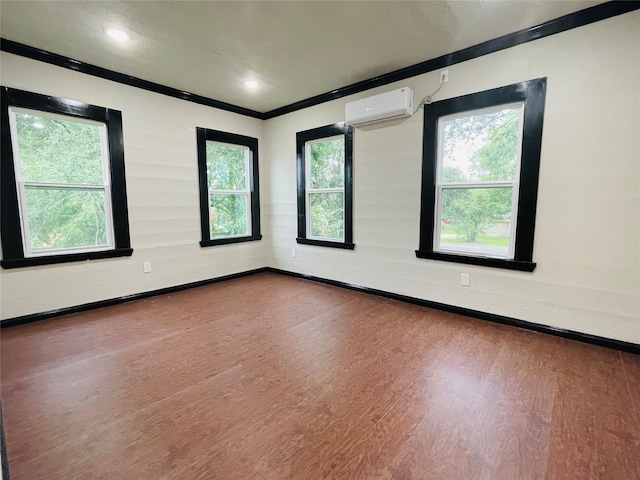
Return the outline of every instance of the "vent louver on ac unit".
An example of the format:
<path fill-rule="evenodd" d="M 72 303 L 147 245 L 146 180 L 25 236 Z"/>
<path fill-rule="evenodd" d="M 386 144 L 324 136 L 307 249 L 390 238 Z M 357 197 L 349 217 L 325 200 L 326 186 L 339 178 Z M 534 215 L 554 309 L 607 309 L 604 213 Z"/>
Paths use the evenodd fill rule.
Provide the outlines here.
<path fill-rule="evenodd" d="M 398 89 L 369 97 L 347 103 L 345 109 L 345 119 L 347 124 L 357 126 L 400 117 L 407 117 L 413 115 L 413 92 L 408 86 Z"/>

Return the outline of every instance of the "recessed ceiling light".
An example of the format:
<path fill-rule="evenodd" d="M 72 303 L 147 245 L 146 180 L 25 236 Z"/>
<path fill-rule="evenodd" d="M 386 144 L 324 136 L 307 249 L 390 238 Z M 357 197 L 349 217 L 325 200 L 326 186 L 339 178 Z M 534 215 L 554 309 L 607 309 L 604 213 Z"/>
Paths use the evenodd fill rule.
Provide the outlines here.
<path fill-rule="evenodd" d="M 119 29 L 111 28 L 107 29 L 106 33 L 113 39 L 119 42 L 124 42 L 130 39 L 131 38 L 129 34 Z"/>
<path fill-rule="evenodd" d="M 250 89 L 255 89 L 259 86 L 259 82 L 258 82 L 255 80 L 248 80 L 244 82 L 244 84 L 245 86 Z"/>

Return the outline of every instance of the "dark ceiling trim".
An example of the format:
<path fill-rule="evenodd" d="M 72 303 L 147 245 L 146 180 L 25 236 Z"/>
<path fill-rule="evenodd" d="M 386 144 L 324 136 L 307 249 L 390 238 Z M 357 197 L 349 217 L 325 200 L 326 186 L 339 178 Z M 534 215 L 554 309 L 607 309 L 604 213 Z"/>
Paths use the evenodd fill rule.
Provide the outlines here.
<path fill-rule="evenodd" d="M 267 120 L 299 110 L 433 71 L 525 43 L 640 9 L 640 0 L 618 0 L 601 4 L 513 33 L 458 51 L 324 93 L 264 113 L 194 94 L 86 63 L 6 39 L 0 38 L 0 50 L 116 82 L 199 104 L 263 120 Z"/>
<path fill-rule="evenodd" d="M 367 90 L 423 74 L 515 46 L 599 21 L 640 9 L 640 1 L 613 1 L 601 4 L 546 22 L 542 24 L 499 37 L 474 46 L 404 68 L 309 98 L 266 112 L 264 118 L 269 119 Z"/>
<path fill-rule="evenodd" d="M 135 87 L 187 101 L 227 111 L 259 119 L 264 119 L 264 114 L 253 110 L 184 91 L 135 77 L 83 62 L 6 39 L 0 37 L 0 50 L 21 56 L 51 64 L 108 80 Z"/>

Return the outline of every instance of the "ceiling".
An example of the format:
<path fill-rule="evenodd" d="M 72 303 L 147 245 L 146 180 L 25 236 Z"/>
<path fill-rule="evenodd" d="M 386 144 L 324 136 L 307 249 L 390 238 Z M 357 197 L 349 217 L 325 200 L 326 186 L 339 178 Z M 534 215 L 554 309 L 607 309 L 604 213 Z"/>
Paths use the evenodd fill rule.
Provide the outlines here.
<path fill-rule="evenodd" d="M 543 1 L 516 0 L 374 1 L 25 1 L 0 0 L 0 36 L 7 39 L 146 80 L 260 112 L 266 112 L 298 101 L 449 53 L 604 2 L 579 0 Z M 118 44 L 105 36 L 105 28 L 117 26 L 132 35 L 130 42 Z M 261 86 L 250 92 L 242 83 L 251 78 L 257 79 Z"/>

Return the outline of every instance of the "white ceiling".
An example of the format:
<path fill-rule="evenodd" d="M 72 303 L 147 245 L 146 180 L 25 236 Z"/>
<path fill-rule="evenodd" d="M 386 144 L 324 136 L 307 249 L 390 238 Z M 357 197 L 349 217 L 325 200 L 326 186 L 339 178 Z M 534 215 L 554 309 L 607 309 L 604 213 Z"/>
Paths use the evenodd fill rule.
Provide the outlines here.
<path fill-rule="evenodd" d="M 129 75 L 261 112 L 276 108 L 449 53 L 604 2 L 579 0 L 545 1 L 515 0 L 377 1 L 24 1 L 0 0 L 0 35 L 4 38 Z M 105 27 L 117 26 L 130 33 L 133 39 L 126 44 L 117 44 L 105 36 Z M 257 78 L 262 84 L 256 91 L 248 92 L 242 82 L 249 78 Z"/>

